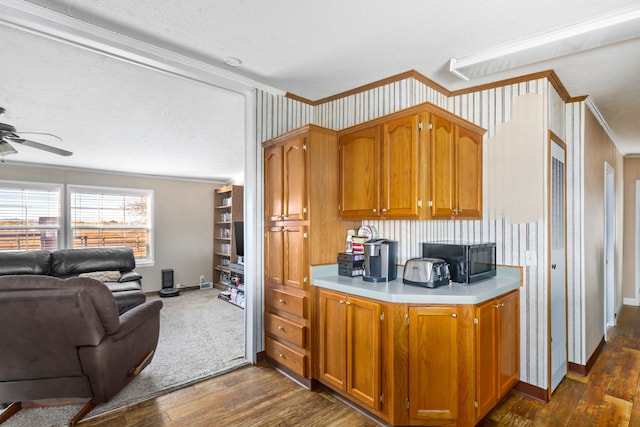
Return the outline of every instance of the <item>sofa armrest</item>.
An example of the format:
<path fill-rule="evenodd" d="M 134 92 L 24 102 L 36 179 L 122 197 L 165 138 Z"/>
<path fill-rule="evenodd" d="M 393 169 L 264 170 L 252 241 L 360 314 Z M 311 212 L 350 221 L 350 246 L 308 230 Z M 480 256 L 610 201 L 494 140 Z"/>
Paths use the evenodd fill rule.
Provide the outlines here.
<path fill-rule="evenodd" d="M 115 341 L 120 340 L 131 332 L 139 327 L 139 325 L 143 323 L 158 313 L 163 305 L 162 301 L 155 300 L 146 302 L 131 309 L 124 313 L 120 317 L 120 327 L 117 332 L 111 335 L 111 338 Z"/>

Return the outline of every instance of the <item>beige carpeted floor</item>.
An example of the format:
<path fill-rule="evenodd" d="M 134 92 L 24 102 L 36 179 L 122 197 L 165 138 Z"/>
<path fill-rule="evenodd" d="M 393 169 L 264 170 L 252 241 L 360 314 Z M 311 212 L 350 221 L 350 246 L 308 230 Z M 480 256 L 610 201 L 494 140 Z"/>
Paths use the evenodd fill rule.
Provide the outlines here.
<path fill-rule="evenodd" d="M 215 289 L 182 292 L 178 297 L 161 299 L 164 305 L 161 311 L 159 343 L 154 358 L 149 366 L 110 401 L 93 409 L 86 418 L 140 402 L 199 381 L 219 375 L 247 364 L 244 354 L 244 310 L 217 298 L 219 291 Z M 73 405 L 60 407 L 24 409 L 5 422 L 2 427 L 58 426 L 67 425 L 72 416 L 80 409 L 82 405 Z"/>

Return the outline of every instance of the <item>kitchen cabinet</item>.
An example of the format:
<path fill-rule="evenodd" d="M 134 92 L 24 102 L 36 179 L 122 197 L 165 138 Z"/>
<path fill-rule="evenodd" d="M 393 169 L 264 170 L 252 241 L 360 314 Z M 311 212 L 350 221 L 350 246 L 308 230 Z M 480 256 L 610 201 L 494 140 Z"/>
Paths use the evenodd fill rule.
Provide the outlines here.
<path fill-rule="evenodd" d="M 426 159 L 426 143 L 423 143 L 422 114 L 410 114 L 390 119 L 379 125 L 348 131 L 340 136 L 340 216 L 346 218 L 418 219 L 422 205 L 424 180 L 420 179 L 420 161 Z"/>
<path fill-rule="evenodd" d="M 409 307 L 409 353 L 408 357 L 409 371 L 409 415 L 410 421 L 436 421 L 440 423 L 455 422 L 458 415 L 458 373 L 459 369 L 458 350 L 458 308 L 454 306 L 449 307 L 429 306 L 423 306 Z"/>
<path fill-rule="evenodd" d="M 309 281 L 310 267 L 314 265 L 335 263 L 337 253 L 344 250 L 347 229 L 359 227 L 360 223 L 353 221 L 341 221 L 338 215 L 338 144 L 336 132 L 331 130 L 312 125 L 307 125 L 284 134 L 263 143 L 264 163 L 264 220 L 265 348 L 267 359 L 307 386 L 311 385 L 312 366 L 314 362 Z"/>
<path fill-rule="evenodd" d="M 519 295 L 518 290 L 476 306 L 476 343 L 477 347 L 476 358 L 476 385 L 477 419 L 484 417 L 519 381 Z"/>
<path fill-rule="evenodd" d="M 469 219 L 482 218 L 482 135 L 435 114 L 431 114 L 431 144 L 430 151 L 431 163 L 430 183 L 431 181 L 430 197 L 431 219 Z"/>
<path fill-rule="evenodd" d="M 265 257 L 265 274 L 266 280 L 273 284 L 280 285 L 284 285 L 300 289 L 306 288 L 307 277 L 306 258 L 306 241 L 307 236 L 306 227 L 302 226 L 295 226 L 287 225 L 286 227 L 280 226 L 272 226 L 267 229 L 265 233 L 265 250 L 269 253 L 269 257 Z"/>
<path fill-rule="evenodd" d="M 314 284 L 314 319 L 317 325 L 313 338 L 317 342 L 313 378 L 390 425 L 432 426 L 474 426 L 519 382 L 518 290 L 510 285 L 502 295 L 484 300 L 476 304 L 391 302 L 393 298 L 372 299 L 367 296 L 370 292 L 356 283 L 352 293 L 332 288 L 347 288 L 340 277 L 336 282 L 323 277 Z M 406 300 L 408 290 L 389 282 L 387 291 Z"/>
<path fill-rule="evenodd" d="M 381 405 L 381 340 L 382 304 L 361 298 L 322 290 L 319 294 L 320 303 L 319 330 L 320 337 L 319 344 L 319 380 L 347 393 L 359 401 L 374 409 L 379 409 Z"/>
<path fill-rule="evenodd" d="M 305 220 L 306 206 L 305 188 L 306 176 L 305 160 L 306 138 L 302 136 L 288 141 L 284 144 L 273 146 L 265 150 L 265 180 L 269 185 L 265 187 L 265 217 L 270 221 L 287 220 Z"/>

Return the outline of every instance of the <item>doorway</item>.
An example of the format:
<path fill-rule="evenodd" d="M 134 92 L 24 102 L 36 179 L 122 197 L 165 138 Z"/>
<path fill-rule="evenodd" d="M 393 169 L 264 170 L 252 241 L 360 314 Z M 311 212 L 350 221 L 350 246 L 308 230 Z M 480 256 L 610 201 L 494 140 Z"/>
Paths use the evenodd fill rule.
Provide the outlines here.
<path fill-rule="evenodd" d="M 616 304 L 615 263 L 615 188 L 614 170 L 609 164 L 605 162 L 604 169 L 604 192 L 605 207 L 604 216 L 604 292 L 605 297 L 604 302 L 604 319 L 605 341 L 607 338 L 607 327 L 616 325 Z"/>
<path fill-rule="evenodd" d="M 550 132 L 549 187 L 549 228 L 550 263 L 549 278 L 549 373 L 550 381 L 549 398 L 566 374 L 568 365 L 567 350 L 567 298 L 566 275 L 566 199 L 565 144 L 555 135 Z"/>

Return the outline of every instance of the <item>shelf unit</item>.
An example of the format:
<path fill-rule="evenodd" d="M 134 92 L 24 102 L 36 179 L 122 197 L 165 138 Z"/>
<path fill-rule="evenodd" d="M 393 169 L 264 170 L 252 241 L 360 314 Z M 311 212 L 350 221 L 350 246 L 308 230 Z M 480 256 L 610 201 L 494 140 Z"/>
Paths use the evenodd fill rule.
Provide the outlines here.
<path fill-rule="evenodd" d="M 238 304 L 219 295 L 221 299 L 243 308 L 244 304 L 244 292 L 238 290 L 239 287 L 231 283 L 231 277 L 237 277 L 243 283 L 244 275 L 242 270 L 232 268 L 232 264 L 237 264 L 238 258 L 236 252 L 234 232 L 234 222 L 243 220 L 243 186 L 229 185 L 215 189 L 214 200 L 214 247 L 213 266 L 215 287 L 223 291 L 236 289 L 236 294 L 242 292 L 242 304 Z"/>

